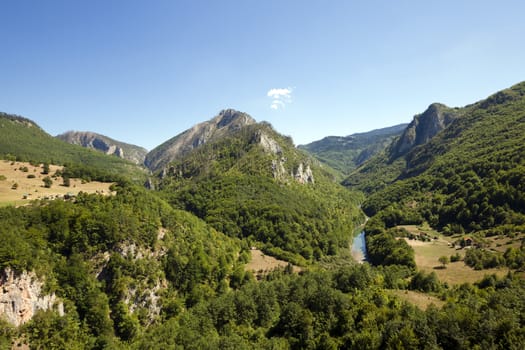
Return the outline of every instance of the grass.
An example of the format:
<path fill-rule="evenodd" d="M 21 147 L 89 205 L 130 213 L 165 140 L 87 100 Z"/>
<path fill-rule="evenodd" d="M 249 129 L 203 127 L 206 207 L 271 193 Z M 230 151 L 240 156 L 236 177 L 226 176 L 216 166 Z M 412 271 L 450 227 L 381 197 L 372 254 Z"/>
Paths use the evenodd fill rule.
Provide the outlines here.
<path fill-rule="evenodd" d="M 263 275 L 273 270 L 286 267 L 288 264 L 288 262 L 274 258 L 274 257 L 264 254 L 261 250 L 257 249 L 251 249 L 251 259 L 249 263 L 244 266 L 247 271 L 251 271 L 258 277 Z M 293 272 L 300 272 L 301 268 L 297 266 L 293 266 Z"/>
<path fill-rule="evenodd" d="M 81 179 L 70 179 L 70 187 L 62 186 L 63 181 L 62 177 L 52 178 L 53 183 L 50 188 L 44 188 L 43 178 L 47 176 L 51 176 L 62 167 L 54 165 L 50 165 L 50 170 L 48 175 L 41 174 L 42 170 L 42 166 L 34 166 L 25 162 L 13 162 L 4 160 L 0 160 L 0 190 L 0 206 L 12 205 L 17 206 L 28 204 L 32 200 L 50 198 L 55 198 L 58 196 L 63 196 L 69 193 L 77 194 L 81 191 L 88 193 L 92 193 L 111 194 L 110 188 L 111 183 L 93 182 L 82 183 Z M 34 178 L 28 178 L 28 175 L 34 175 Z M 22 170 L 27 167 L 27 172 Z"/>
<path fill-rule="evenodd" d="M 495 274 L 501 277 L 508 273 L 508 268 L 500 268 L 479 270 L 475 270 L 468 266 L 462 261 L 453 262 L 446 265 L 444 269 L 438 260 L 440 256 L 445 256 L 449 257 L 458 253 L 462 260 L 465 255 L 465 249 L 460 249 L 456 247 L 452 247 L 451 243 L 452 239 L 445 237 L 435 232 L 432 234 L 439 239 L 428 242 L 424 242 L 417 240 L 406 239 L 407 243 L 415 250 L 415 261 L 418 269 L 428 273 L 434 271 L 440 280 L 449 284 L 461 284 L 466 282 L 471 283 L 481 280 L 486 275 Z"/>
<path fill-rule="evenodd" d="M 443 306 L 446 303 L 434 296 L 424 293 L 415 291 L 403 290 L 388 290 L 388 294 L 389 293 L 398 297 L 401 299 L 413 304 L 422 310 L 426 310 L 432 304 L 439 308 Z"/>

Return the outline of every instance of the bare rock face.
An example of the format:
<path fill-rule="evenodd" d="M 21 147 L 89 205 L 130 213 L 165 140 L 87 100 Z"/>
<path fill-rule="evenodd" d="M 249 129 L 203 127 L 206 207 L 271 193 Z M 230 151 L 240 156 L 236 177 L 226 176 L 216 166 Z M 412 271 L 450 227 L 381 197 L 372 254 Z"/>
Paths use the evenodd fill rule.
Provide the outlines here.
<path fill-rule="evenodd" d="M 34 273 L 25 271 L 20 274 L 16 274 L 13 270 L 7 268 L 0 273 L 0 317 L 2 317 L 15 326 L 19 326 L 29 321 L 33 316 L 37 310 L 45 310 L 52 309 L 55 305 L 60 315 L 63 315 L 63 304 L 58 301 L 55 294 L 47 295 L 42 295 L 42 290 L 43 282 L 38 280 Z"/>
<path fill-rule="evenodd" d="M 265 133 L 261 131 L 258 131 L 256 135 L 257 141 L 263 148 L 265 151 L 278 155 L 282 154 L 282 150 L 278 143 L 272 138 Z"/>
<path fill-rule="evenodd" d="M 309 165 L 308 164 L 305 168 L 303 164 L 304 163 L 300 163 L 294 175 L 295 180 L 298 182 L 302 184 L 311 183 L 315 183 L 313 173 Z"/>
<path fill-rule="evenodd" d="M 147 151 L 141 147 L 114 140 L 106 136 L 91 132 L 69 131 L 56 137 L 66 142 L 97 150 L 108 155 L 113 155 L 133 162 L 137 164 L 143 164 Z"/>
<path fill-rule="evenodd" d="M 433 137 L 449 125 L 452 121 L 456 119 L 457 115 L 453 109 L 441 104 L 434 103 L 423 113 L 415 116 L 412 122 L 407 127 L 395 145 L 393 151 L 393 156 L 398 157 L 405 154 L 415 147 L 426 143 Z"/>
<path fill-rule="evenodd" d="M 147 154 L 144 164 L 151 170 L 156 170 L 160 169 L 169 163 L 211 140 L 221 137 L 232 131 L 238 130 L 244 126 L 257 123 L 252 117 L 245 113 L 237 111 L 233 109 L 227 109 L 222 111 L 211 120 L 198 124 L 160 145 Z"/>

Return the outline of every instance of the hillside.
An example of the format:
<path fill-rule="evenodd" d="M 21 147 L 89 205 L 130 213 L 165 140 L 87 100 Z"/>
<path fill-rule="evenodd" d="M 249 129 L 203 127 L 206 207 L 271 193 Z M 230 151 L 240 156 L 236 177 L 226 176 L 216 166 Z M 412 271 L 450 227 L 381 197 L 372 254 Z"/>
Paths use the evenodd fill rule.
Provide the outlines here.
<path fill-rule="evenodd" d="M 64 168 L 60 166 L 49 165 L 49 169 L 48 174 L 43 174 L 43 166 L 39 164 L 35 165 L 25 162 L 15 162 L 4 160 L 0 160 L 0 206 L 11 205 L 19 206 L 29 204 L 32 200 L 72 197 L 76 195 L 80 192 L 91 193 L 111 194 L 110 186 L 113 184 L 109 182 L 90 181 L 88 182 L 78 178 L 74 179 L 63 177 Z M 45 186 L 44 180 L 48 181 L 48 187 Z"/>
<path fill-rule="evenodd" d="M 145 177 L 144 171 L 140 168 L 130 162 L 119 158 L 106 155 L 96 151 L 87 149 L 76 145 L 72 145 L 53 137 L 47 133 L 31 120 L 18 116 L 0 113 L 0 158 L 7 159 L 15 159 L 21 161 L 30 161 L 36 163 L 46 163 L 58 165 L 80 165 L 85 168 L 89 168 L 91 172 L 95 171 L 107 173 L 115 175 L 124 175 L 136 181 L 142 182 Z"/>
<path fill-rule="evenodd" d="M 97 150 L 108 155 L 113 155 L 123 159 L 125 159 L 139 165 L 143 165 L 147 150 L 141 147 L 114 140 L 106 136 L 91 132 L 69 131 L 56 136 L 56 138 L 69 143 Z"/>
<path fill-rule="evenodd" d="M 357 207 L 364 197 L 341 187 L 327 167 L 294 147 L 292 140 L 276 132 L 269 124 L 254 122 L 234 128 L 225 123 L 215 137 L 197 137 L 203 141 L 160 168 L 155 177 L 157 191 L 148 191 L 124 180 L 111 186 L 112 196 L 79 192 L 73 200 L 36 200 L 19 207 L 0 206 L 0 349 L 340 349 L 519 349 L 524 340 L 525 282 L 517 272 L 523 249 L 508 237 L 512 255 L 505 252 L 504 261 L 515 264 L 508 272 L 468 280 L 475 283 L 440 283 L 431 260 L 419 271 L 405 241 L 391 233 L 424 229 L 412 225 L 396 226 L 400 223 L 421 220 L 426 196 L 434 196 L 432 189 L 410 203 L 392 201 L 369 220 L 366 228 L 370 260 L 380 267 L 353 262 L 348 251 L 348 241 L 362 216 Z M 511 188 L 521 189 L 523 170 L 515 173 L 512 166 L 521 164 L 522 144 L 515 143 L 523 134 L 523 89 L 519 88 L 487 100 L 486 110 L 471 118 L 467 112 L 434 137 L 405 154 L 418 165 L 417 172 L 405 171 L 406 178 L 382 190 L 382 197 L 371 196 L 365 209 L 370 213 L 374 198 L 391 201 L 391 193 L 414 194 L 428 182 L 437 189 L 440 184 L 428 175 L 437 165 L 453 166 L 437 152 L 430 159 L 423 149 L 450 141 L 447 153 L 457 148 L 469 154 L 450 154 L 456 159 L 476 161 L 479 137 L 473 138 L 471 126 L 483 120 L 475 136 L 490 137 L 492 129 L 503 135 L 492 144 L 494 173 L 502 177 L 495 199 L 512 209 L 518 197 L 504 197 Z M 5 181 L 13 181 L 12 176 L 33 173 L 37 178 L 40 166 L 11 161 L 5 162 Z M 465 264 L 478 257 L 468 252 L 486 252 L 482 249 L 464 249 Z M 431 203 L 448 203 L 444 192 L 436 192 Z M 32 122 L 16 117 L 7 120 L 33 128 Z M 254 271 L 267 265 L 282 266 L 276 271 Z M 451 190 L 458 183 L 452 174 L 446 175 Z M 80 169 L 70 165 L 62 174 L 73 175 Z M 303 265 L 299 268 L 272 258 L 268 255 Z M 406 187 L 407 182 L 427 174 L 426 179 Z M 464 186 L 467 193 L 481 187 L 478 183 Z M 439 251 L 455 251 L 443 241 Z M 121 161 L 96 152 L 103 160 Z M 512 212 L 506 221 L 522 219 Z M 65 148 L 73 147 L 94 154 L 88 150 L 63 143 Z M 251 255 L 260 260 L 248 265 Z M 482 257 L 476 263 L 493 262 Z M 457 265 L 449 270 L 465 272 Z M 449 268 L 440 268 L 441 277 Z M 453 128 L 464 117 L 465 123 Z M 11 152 L 10 159 L 21 156 Z M 43 154 L 34 150 L 25 154 Z"/>
<path fill-rule="evenodd" d="M 346 245 L 360 219 L 357 205 L 362 197 L 346 190 L 335 182 L 333 177 L 312 158 L 296 150 L 291 139 L 278 134 L 268 123 L 250 123 L 241 127 L 231 127 L 226 124 L 220 137 L 211 138 L 167 166 L 159 175 L 158 188 L 173 205 L 192 212 L 219 230 L 231 236 L 244 238 L 261 245 L 270 252 L 281 256 L 285 252 L 296 254 L 294 259 L 317 259 L 324 255 L 332 255 Z"/>
<path fill-rule="evenodd" d="M 446 235 L 455 235 L 457 243 L 467 238 L 474 240 L 479 248 L 490 247 L 491 251 L 480 249 L 471 249 L 465 258 L 466 263 L 475 268 L 502 266 L 523 269 L 524 246 L 511 246 L 514 240 L 520 240 L 525 229 L 525 157 L 525 83 L 521 83 L 471 105 L 453 110 L 457 117 L 425 143 L 415 146 L 401 155 L 395 145 L 366 164 L 346 180 L 345 184 L 369 191 L 369 196 L 362 206 L 367 215 L 372 216 L 367 227 L 367 232 L 380 233 L 386 229 L 405 224 L 419 224 L 426 222 Z M 507 249 L 500 249 L 489 237 L 509 242 Z M 373 233 L 368 238 L 373 239 Z"/>
<path fill-rule="evenodd" d="M 400 124 L 395 126 L 374 130 L 369 132 L 352 134 L 344 137 L 336 136 L 329 136 L 317 141 L 304 145 L 299 145 L 298 148 L 308 151 L 321 161 L 345 175 L 347 175 L 366 161 L 389 145 L 393 139 L 400 136 L 408 124 Z"/>
<path fill-rule="evenodd" d="M 210 120 L 199 124 L 168 140 L 155 148 L 148 153 L 145 160 L 145 165 L 152 170 L 158 170 L 170 162 L 175 160 L 191 152 L 193 149 L 210 141 L 221 137 L 230 132 L 241 128 L 246 125 L 254 124 L 255 120 L 247 114 L 230 109 L 226 109 L 221 111 L 217 116 Z"/>

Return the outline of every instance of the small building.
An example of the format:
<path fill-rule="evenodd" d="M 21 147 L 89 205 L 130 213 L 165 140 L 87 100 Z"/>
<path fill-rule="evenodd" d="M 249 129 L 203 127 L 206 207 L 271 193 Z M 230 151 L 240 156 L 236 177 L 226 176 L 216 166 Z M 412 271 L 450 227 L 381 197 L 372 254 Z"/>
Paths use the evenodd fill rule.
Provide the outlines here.
<path fill-rule="evenodd" d="M 469 247 L 473 245 L 474 241 L 471 237 L 464 237 L 461 242 L 461 246 L 464 247 Z"/>

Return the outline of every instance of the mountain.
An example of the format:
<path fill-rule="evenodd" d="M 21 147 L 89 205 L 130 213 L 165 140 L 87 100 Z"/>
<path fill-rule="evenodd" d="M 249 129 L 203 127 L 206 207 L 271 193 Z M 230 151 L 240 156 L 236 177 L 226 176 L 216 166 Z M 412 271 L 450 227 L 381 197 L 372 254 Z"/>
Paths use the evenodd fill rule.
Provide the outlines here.
<path fill-rule="evenodd" d="M 89 172 L 107 173 L 115 175 L 123 175 L 142 182 L 145 176 L 144 171 L 132 163 L 116 157 L 108 156 L 98 152 L 84 148 L 80 146 L 70 144 L 51 136 L 31 120 L 23 117 L 0 112 L 0 157 L 9 159 L 13 158 L 22 161 L 28 161 L 61 165 L 70 165 L 81 166 Z"/>
<path fill-rule="evenodd" d="M 157 190 L 147 190 L 130 181 L 118 181 L 110 195 L 81 193 L 71 200 L 35 200 L 21 207 L 0 205 L 0 349 L 284 349 L 518 349 L 525 341 L 525 312 L 523 271 L 525 267 L 523 196 L 524 185 L 525 86 L 521 84 L 459 111 L 461 115 L 430 140 L 391 160 L 392 146 L 373 158 L 376 169 L 368 168 L 370 181 L 377 182 L 393 163 L 401 165 L 392 183 L 375 184 L 363 208 L 372 216 L 365 226 L 370 261 L 383 267 L 355 263 L 348 252 L 348 241 L 362 217 L 357 205 L 365 198 L 340 186 L 326 165 L 294 147 L 292 140 L 280 134 L 264 121 L 224 130 L 166 163 L 156 173 Z M 506 253 L 494 257 L 489 249 L 466 249 L 465 258 L 482 256 L 483 263 L 507 264 L 511 272 L 500 270 L 474 283 L 441 283 L 433 272 L 417 271 L 406 240 L 395 236 L 404 231 L 396 224 L 420 224 L 423 218 L 441 230 L 440 220 L 451 222 L 441 228 L 445 232 L 476 229 L 470 223 L 481 225 L 469 238 L 478 239 L 484 228 L 488 240 L 499 234 L 508 235 L 497 242 Z M 52 138 L 28 119 L 5 115 L 0 118 L 0 150 L 7 159 L 73 161 L 94 168 L 135 164 Z M 300 274 L 292 264 L 273 272 L 262 263 L 258 280 L 246 266 L 251 257 L 261 257 L 257 249 L 302 265 Z M 459 262 L 438 268 L 456 275 Z"/>
<path fill-rule="evenodd" d="M 149 152 L 146 156 L 145 161 L 145 165 L 152 170 L 158 170 L 170 162 L 188 153 L 195 148 L 212 140 L 219 138 L 227 133 L 241 128 L 247 125 L 254 124 L 255 120 L 247 114 L 230 109 L 226 109 L 221 111 L 217 116 L 210 120 L 199 124 L 170 139 Z"/>
<path fill-rule="evenodd" d="M 433 137 L 444 129 L 458 117 L 458 109 L 453 109 L 438 103 L 434 103 L 423 113 L 415 116 L 410 124 L 406 128 L 399 139 L 395 143 L 392 150 L 392 157 L 398 157 L 405 154 L 415 147 L 426 143 Z"/>
<path fill-rule="evenodd" d="M 348 186 L 360 188 L 371 194 L 362 206 L 368 215 L 390 215 L 390 225 L 401 222 L 424 220 L 446 232 L 477 232 L 481 235 L 522 231 L 525 220 L 525 145 L 525 81 L 471 105 L 453 110 L 443 108 L 441 120 L 446 121 L 449 112 L 455 115 L 444 128 L 424 143 L 409 149 L 406 153 L 400 152 L 399 143 L 395 144 L 387 151 L 371 160 L 348 178 L 345 182 Z M 431 122 L 428 130 L 415 130 L 426 135 L 432 134 L 437 123 Z"/>
<path fill-rule="evenodd" d="M 322 162 L 341 172 L 342 174 L 347 175 L 352 171 L 374 155 L 381 151 L 405 130 L 407 124 L 401 124 L 393 126 L 362 133 L 356 133 L 345 137 L 335 136 L 329 136 L 317 141 L 304 145 L 299 145 L 298 148 L 304 149 L 312 154 Z"/>
<path fill-rule="evenodd" d="M 362 196 L 346 190 L 336 182 L 332 175 L 312 157 L 295 148 L 291 139 L 276 132 L 269 123 L 256 123 L 252 117 L 229 109 L 208 122 L 202 123 L 171 140 L 164 145 L 172 145 L 174 161 L 166 164 L 158 173 L 158 183 L 156 187 L 169 202 L 176 207 L 190 211 L 220 231 L 234 237 L 241 237 L 257 243 L 273 254 L 300 263 L 336 253 L 340 248 L 346 246 L 354 227 L 361 218 L 357 205 Z"/>
<path fill-rule="evenodd" d="M 130 161 L 139 165 L 143 165 L 147 150 L 141 147 L 114 140 L 106 136 L 91 132 L 69 131 L 56 136 L 60 140 L 73 144 L 97 150 L 109 155 L 113 155 Z"/>

